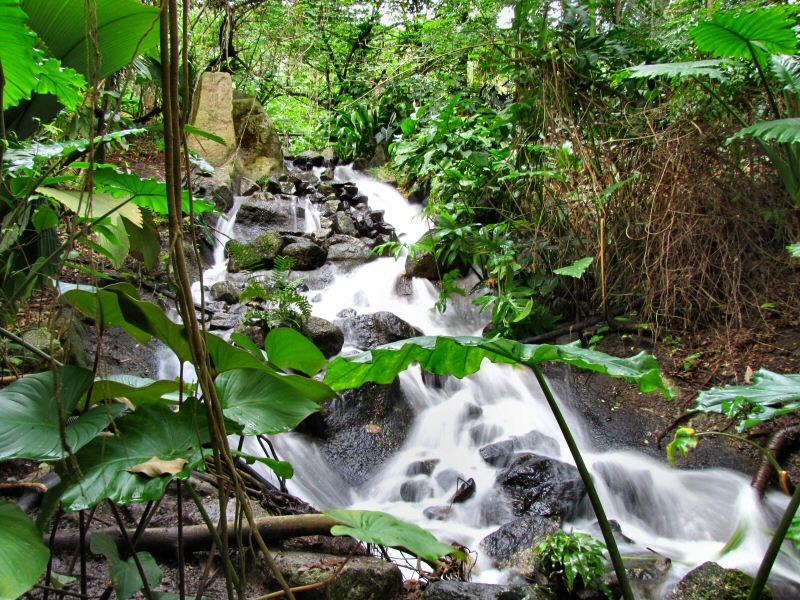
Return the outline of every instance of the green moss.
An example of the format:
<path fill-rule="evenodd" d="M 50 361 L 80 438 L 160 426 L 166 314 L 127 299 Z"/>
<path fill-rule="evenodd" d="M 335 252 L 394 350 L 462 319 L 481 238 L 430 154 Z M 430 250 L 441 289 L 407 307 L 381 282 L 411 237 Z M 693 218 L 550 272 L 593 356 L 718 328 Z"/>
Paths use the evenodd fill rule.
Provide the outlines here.
<path fill-rule="evenodd" d="M 243 243 L 232 240 L 227 243 L 226 251 L 231 261 L 229 268 L 232 272 L 243 271 L 250 271 L 272 267 L 274 260 L 282 246 L 282 238 L 278 233 L 269 231 L 262 234 L 249 243 Z"/>

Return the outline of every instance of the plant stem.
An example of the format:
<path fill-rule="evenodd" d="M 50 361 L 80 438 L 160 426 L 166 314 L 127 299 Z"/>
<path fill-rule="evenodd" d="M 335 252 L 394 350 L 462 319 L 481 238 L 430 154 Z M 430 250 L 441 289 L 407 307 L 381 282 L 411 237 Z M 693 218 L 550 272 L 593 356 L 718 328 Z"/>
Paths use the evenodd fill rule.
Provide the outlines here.
<path fill-rule="evenodd" d="M 532 365 L 531 367 L 542 390 L 567 444 L 585 487 L 597 519 L 619 583 L 622 596 L 624 600 L 636 600 L 610 525 L 591 476 L 569 427 L 538 365 Z"/>
<path fill-rule="evenodd" d="M 133 543 L 128 533 L 119 511 L 113 501 L 109 500 L 107 502 L 118 525 L 120 531 L 127 546 L 141 579 L 143 587 L 143 595 L 149 600 L 155 600 L 147 578 L 146 573 Z"/>
<path fill-rule="evenodd" d="M 721 436 L 751 445 L 753 447 L 768 460 L 777 474 L 780 474 L 783 470 L 771 452 L 756 442 L 742 436 L 725 432 L 710 431 L 706 431 L 695 434 L 695 437 Z"/>
<path fill-rule="evenodd" d="M 800 485 L 795 490 L 795 491 L 787 507 L 777 528 L 774 533 L 769 546 L 763 558 L 753 582 L 751 586 L 747 600 L 760 600 L 762 592 L 765 586 L 773 565 L 776 559 L 789 528 L 800 504 Z"/>

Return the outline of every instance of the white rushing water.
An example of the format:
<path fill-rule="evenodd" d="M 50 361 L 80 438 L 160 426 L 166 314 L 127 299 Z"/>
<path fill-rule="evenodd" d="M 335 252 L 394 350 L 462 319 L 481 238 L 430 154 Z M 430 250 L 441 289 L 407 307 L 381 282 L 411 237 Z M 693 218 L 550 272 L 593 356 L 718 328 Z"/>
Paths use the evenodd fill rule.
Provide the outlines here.
<path fill-rule="evenodd" d="M 295 433 L 272 437 L 280 458 L 292 462 L 296 476 L 288 482 L 289 490 L 321 509 L 337 507 L 380 510 L 423 526 L 444 542 L 456 542 L 477 551 L 481 539 L 498 528 L 497 514 L 504 509 L 492 486 L 499 471 L 482 460 L 478 451 L 483 445 L 536 431 L 558 442 L 518 447 L 573 463 L 534 377 L 527 370 L 485 363 L 479 374 L 465 380 L 447 379 L 439 389 L 426 386 L 418 367 L 401 374 L 400 386 L 417 415 L 403 448 L 364 485 L 353 489 L 328 466 L 318 447 L 309 438 Z M 754 573 L 767 546 L 770 532 L 788 499 L 772 492 L 762 506 L 744 475 L 725 470 L 684 471 L 671 469 L 653 459 L 632 451 L 595 452 L 588 443 L 579 417 L 566 415 L 582 447 L 610 519 L 616 520 L 633 544 L 621 546 L 623 551 L 648 549 L 673 561 L 664 592 L 691 568 L 708 560 Z M 432 309 L 438 293 L 428 280 L 413 279 L 411 295 L 397 295 L 395 286 L 404 269 L 404 262 L 387 256 L 336 274 L 331 285 L 314 293 L 314 314 L 332 321 L 341 310 L 353 308 L 360 314 L 389 310 L 430 335 L 479 335 L 485 320 L 468 301 L 449 306 L 443 316 Z M 428 228 L 418 216 L 419 208 L 409 204 L 395 189 L 342 166 L 336 170 L 337 179 L 355 182 L 373 209 L 385 211 L 385 221 L 393 225 L 402 241 L 415 242 Z M 424 508 L 448 504 L 453 493 L 452 474 L 476 481 L 476 495 L 462 504 L 454 504 L 449 520 L 430 520 L 423 514 Z M 428 481 L 431 485 L 426 497 L 416 503 L 401 500 L 400 485 L 410 480 Z M 783 553 L 772 573 L 800 583 L 800 562 L 796 556 Z M 480 557 L 472 577 L 484 581 L 502 581 L 504 575 L 494 570 L 486 559 Z M 203 274 L 207 286 L 226 277 L 222 248 L 212 267 Z M 431 476 L 406 474 L 409 464 L 423 460 L 438 460 Z M 227 218 L 217 226 L 223 239 L 230 234 L 241 199 L 237 198 Z M 738 546 L 722 556 L 721 552 L 738 528 L 745 534 Z M 565 525 L 565 529 L 590 530 L 595 519 L 581 519 Z M 312 206 L 307 206 L 306 229 L 320 225 Z M 251 453 L 261 453 L 257 444 L 249 440 L 245 447 Z"/>

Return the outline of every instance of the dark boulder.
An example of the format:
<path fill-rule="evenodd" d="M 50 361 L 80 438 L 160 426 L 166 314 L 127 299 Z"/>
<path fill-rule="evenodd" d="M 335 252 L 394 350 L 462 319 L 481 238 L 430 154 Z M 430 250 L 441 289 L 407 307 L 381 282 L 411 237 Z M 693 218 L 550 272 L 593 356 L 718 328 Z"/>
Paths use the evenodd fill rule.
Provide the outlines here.
<path fill-rule="evenodd" d="M 340 397 L 325 403 L 324 427 L 325 433 L 321 445 L 322 452 L 331 467 L 350 485 L 359 485 L 363 483 L 400 449 L 407 436 L 413 422 L 414 412 L 401 391 L 399 381 L 389 385 L 366 384 L 358 389 L 343 391 Z"/>
<path fill-rule="evenodd" d="M 422 335 L 422 331 L 411 325 L 399 317 L 388 311 L 381 311 L 374 313 L 361 315 L 337 321 L 344 332 L 348 342 L 361 349 L 369 349 L 379 345 Z"/>
<path fill-rule="evenodd" d="M 507 468 L 497 476 L 496 482 L 505 492 L 510 499 L 513 511 L 518 516 L 533 515 L 548 516 L 563 520 L 568 519 L 575 515 L 586 492 L 576 467 L 558 460 L 529 453 L 523 453 L 515 457 Z"/>
<path fill-rule="evenodd" d="M 328 246 L 328 258 L 332 261 L 340 262 L 349 261 L 365 262 L 376 258 L 371 254 L 369 246 L 357 237 L 342 235 L 340 234 L 332 236 L 327 240 Z"/>
<path fill-rule="evenodd" d="M 296 229 L 304 217 L 306 211 L 294 200 L 257 192 L 243 201 L 238 213 L 233 238 L 239 241 L 248 242 L 265 230 L 292 231 Z"/>
<path fill-rule="evenodd" d="M 212 300 L 219 301 L 229 304 L 235 304 L 239 302 L 239 292 L 234 284 L 228 281 L 218 281 L 211 286 L 210 293 Z"/>
<path fill-rule="evenodd" d="M 421 474 L 430 476 L 440 461 L 437 459 L 428 459 L 424 460 L 416 461 L 408 465 L 406 472 L 406 475 L 411 476 Z"/>
<path fill-rule="evenodd" d="M 480 543 L 483 552 L 502 566 L 506 566 L 514 555 L 521 551 L 529 553 L 531 548 L 560 529 L 560 524 L 558 520 L 552 518 L 533 515 L 519 518 L 503 525 L 499 529 L 485 537 Z"/>
<path fill-rule="evenodd" d="M 522 436 L 517 436 L 481 447 L 479 452 L 484 461 L 493 466 L 501 468 L 506 467 L 511 461 L 516 451 L 524 450 L 535 450 L 551 455 L 557 455 L 559 451 L 558 443 L 552 438 L 537 431 L 532 431 Z"/>
<path fill-rule="evenodd" d="M 305 324 L 302 333 L 311 339 L 327 358 L 337 355 L 341 351 L 344 341 L 344 336 L 340 328 L 331 322 L 316 316 L 311 316 Z"/>
<path fill-rule="evenodd" d="M 294 269 L 300 271 L 305 271 L 317 269 L 325 263 L 327 256 L 326 251 L 320 246 L 308 240 L 299 240 L 285 246 L 280 252 L 284 256 L 295 258 Z"/>
<path fill-rule="evenodd" d="M 403 501 L 408 502 L 418 502 L 424 499 L 431 497 L 433 493 L 433 488 L 429 481 L 424 479 L 414 479 L 402 483 L 400 487 L 400 496 Z"/>

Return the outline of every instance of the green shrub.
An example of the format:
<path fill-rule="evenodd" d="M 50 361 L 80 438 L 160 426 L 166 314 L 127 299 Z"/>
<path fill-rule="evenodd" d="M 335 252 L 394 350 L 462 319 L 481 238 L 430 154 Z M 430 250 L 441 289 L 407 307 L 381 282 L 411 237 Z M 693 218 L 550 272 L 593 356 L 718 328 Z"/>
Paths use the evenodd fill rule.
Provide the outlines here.
<path fill-rule="evenodd" d="M 601 542 L 589 534 L 577 533 L 569 533 L 559 530 L 534 547 L 532 551 L 547 576 L 563 585 L 570 594 L 574 591 L 577 579 L 583 588 L 601 590 L 610 598 L 610 591 L 603 581 L 606 572 L 604 555 L 605 547 Z"/>

